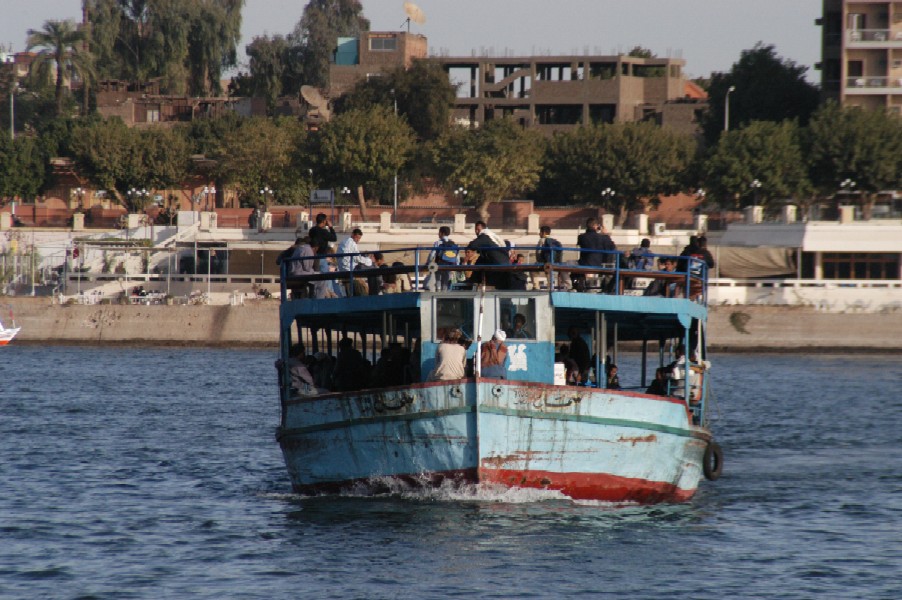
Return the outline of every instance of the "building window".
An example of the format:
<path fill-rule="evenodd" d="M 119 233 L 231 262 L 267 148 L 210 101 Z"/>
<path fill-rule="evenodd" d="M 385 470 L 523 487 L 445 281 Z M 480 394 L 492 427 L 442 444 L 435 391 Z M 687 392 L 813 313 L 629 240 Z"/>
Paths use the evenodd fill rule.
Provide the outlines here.
<path fill-rule="evenodd" d="M 899 254 L 895 253 L 824 253 L 822 259 L 824 279 L 859 279 L 874 280 L 899 279 Z"/>
<path fill-rule="evenodd" d="M 145 122 L 151 123 L 160 122 L 160 109 L 148 109 L 146 113 L 147 118 Z"/>
<path fill-rule="evenodd" d="M 393 37 L 371 37 L 369 41 L 371 51 L 397 51 L 397 38 Z"/>

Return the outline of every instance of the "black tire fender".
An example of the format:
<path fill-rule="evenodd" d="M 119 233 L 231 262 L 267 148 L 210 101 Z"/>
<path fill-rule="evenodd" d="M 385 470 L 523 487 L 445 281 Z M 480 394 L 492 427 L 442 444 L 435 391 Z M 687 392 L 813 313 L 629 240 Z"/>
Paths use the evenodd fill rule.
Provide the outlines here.
<path fill-rule="evenodd" d="M 721 476 L 723 468 L 723 452 L 721 447 L 717 443 L 711 440 L 706 447 L 703 458 L 703 471 L 705 478 L 711 481 L 715 481 Z"/>

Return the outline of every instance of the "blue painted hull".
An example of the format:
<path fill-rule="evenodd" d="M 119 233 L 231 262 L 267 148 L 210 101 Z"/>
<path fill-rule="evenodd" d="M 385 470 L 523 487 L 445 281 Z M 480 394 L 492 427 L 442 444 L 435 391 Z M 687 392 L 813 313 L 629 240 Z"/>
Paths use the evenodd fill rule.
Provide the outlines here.
<path fill-rule="evenodd" d="M 556 490 L 576 499 L 643 502 L 682 501 L 692 497 L 702 475 L 702 459 L 710 434 L 704 429 L 693 425 L 685 405 L 677 399 L 623 392 L 488 379 L 415 384 L 411 386 L 289 400 L 278 436 L 294 489 L 303 493 L 336 492 L 362 484 L 377 488 L 383 482 L 397 479 L 429 486 L 445 480 Z"/>

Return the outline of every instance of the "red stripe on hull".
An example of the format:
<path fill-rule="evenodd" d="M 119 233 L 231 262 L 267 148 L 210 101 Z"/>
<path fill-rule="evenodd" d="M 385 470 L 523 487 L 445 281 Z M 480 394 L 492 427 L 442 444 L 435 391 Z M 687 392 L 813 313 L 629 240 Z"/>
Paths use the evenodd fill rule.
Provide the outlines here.
<path fill-rule="evenodd" d="M 521 471 L 490 469 L 481 469 L 480 474 L 480 481 L 515 487 L 545 489 L 558 491 L 576 500 L 593 500 L 613 502 L 635 502 L 646 504 L 665 502 L 682 502 L 690 500 L 696 490 L 682 489 L 673 484 L 597 473 L 564 473 L 537 471 Z"/>
<path fill-rule="evenodd" d="M 391 492 L 392 488 L 386 481 L 397 481 L 414 488 L 435 487 L 449 480 L 456 485 L 481 483 L 489 483 L 511 488 L 531 488 L 558 491 L 575 500 L 592 500 L 618 503 L 627 502 L 650 504 L 665 502 L 684 502 L 691 499 L 696 490 L 681 489 L 672 484 L 600 474 L 543 472 L 539 471 L 481 470 L 478 475 L 476 469 L 461 469 L 451 471 L 413 475 L 399 475 L 292 486 L 295 492 L 306 495 L 314 495 L 350 493 L 360 493 L 361 489 L 373 494 Z"/>

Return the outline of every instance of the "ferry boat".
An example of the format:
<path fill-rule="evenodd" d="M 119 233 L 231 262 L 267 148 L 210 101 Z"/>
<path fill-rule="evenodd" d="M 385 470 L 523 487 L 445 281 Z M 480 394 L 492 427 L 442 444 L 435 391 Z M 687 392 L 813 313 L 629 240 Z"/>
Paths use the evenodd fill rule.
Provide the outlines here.
<path fill-rule="evenodd" d="M 13 327 L 9 328 L 5 328 L 1 320 L 0 323 L 0 346 L 4 346 L 9 344 L 12 340 L 19 332 L 21 328 L 15 326 L 15 322 L 16 321 L 12 320 Z"/>
<path fill-rule="evenodd" d="M 290 260 L 282 263 L 279 378 L 281 421 L 276 433 L 294 491 L 305 495 L 387 490 L 396 485 L 429 486 L 479 484 L 550 490 L 574 499 L 627 503 L 687 502 L 696 492 L 703 476 L 714 480 L 721 474 L 723 455 L 709 428 L 709 362 L 705 348 L 706 335 L 705 272 L 683 258 L 684 272 L 624 269 L 616 258 L 599 267 L 559 264 L 437 266 L 428 262 L 430 248 L 408 248 L 397 251 L 414 260 L 412 265 L 290 276 Z M 452 329 L 463 333 L 468 361 L 463 378 L 429 381 L 440 345 Z M 592 378 L 568 385 L 556 356 L 562 344 L 570 343 L 577 335 L 591 351 Z M 509 364 L 503 377 L 483 376 L 480 364 L 481 345 L 497 330 L 506 331 Z M 352 281 L 406 275 L 413 283 L 411 291 L 364 296 Z M 525 273 L 534 280 L 530 290 L 511 290 L 485 284 L 498 274 Z M 448 290 L 435 290 L 428 274 L 468 272 L 470 284 L 452 284 Z M 636 369 L 619 373 L 622 389 L 607 388 L 606 366 L 628 356 Z M 346 288 L 346 296 L 334 298 L 311 298 L 309 284 L 324 281 Z M 569 275 L 585 276 L 587 284 L 578 292 L 547 285 Z M 661 280 L 665 296 L 645 296 L 637 285 Z M 291 361 L 305 361 L 308 382 L 292 380 Z M 371 374 L 349 367 L 362 354 L 373 367 Z M 657 375 L 663 388 L 648 394 L 647 386 Z M 293 357 L 302 343 L 305 358 Z M 679 348 L 691 349 L 679 359 Z"/>

